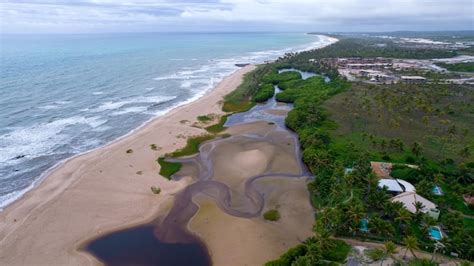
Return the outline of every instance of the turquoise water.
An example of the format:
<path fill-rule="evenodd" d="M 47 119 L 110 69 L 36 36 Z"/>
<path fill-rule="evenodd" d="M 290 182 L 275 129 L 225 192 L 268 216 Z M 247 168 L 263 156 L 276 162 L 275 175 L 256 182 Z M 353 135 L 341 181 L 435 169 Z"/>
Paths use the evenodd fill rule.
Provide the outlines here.
<path fill-rule="evenodd" d="M 443 193 L 440 187 L 436 185 L 432 188 L 432 192 L 436 195 L 443 195 Z"/>
<path fill-rule="evenodd" d="M 293 33 L 241 33 L 185 34 L 181 33 L 146 34 L 75 35 L 0 35 L 0 87 L 2 95 L 0 99 L 0 209 L 13 201 L 35 185 L 46 171 L 63 160 L 98 147 L 123 136 L 152 118 L 162 115 L 173 108 L 196 99 L 212 88 L 224 77 L 237 70 L 236 63 L 259 63 L 276 58 L 284 53 L 314 48 L 330 42 L 327 37 Z"/>
<path fill-rule="evenodd" d="M 442 238 L 441 232 L 439 228 L 435 227 L 430 227 L 429 230 L 430 237 L 435 240 L 441 240 Z"/>

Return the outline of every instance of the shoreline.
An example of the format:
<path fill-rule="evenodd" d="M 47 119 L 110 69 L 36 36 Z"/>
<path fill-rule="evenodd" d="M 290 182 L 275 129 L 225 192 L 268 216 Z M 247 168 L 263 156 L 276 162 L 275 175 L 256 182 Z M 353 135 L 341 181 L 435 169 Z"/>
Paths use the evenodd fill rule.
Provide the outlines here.
<path fill-rule="evenodd" d="M 156 116 L 152 117 L 145 121 L 137 127 L 132 129 L 123 135 L 109 141 L 104 144 L 86 151 L 80 152 L 57 162 L 43 172 L 27 187 L 17 192 L 17 194 L 11 196 L 2 207 L 0 205 L 0 214 L 7 208 L 23 198 L 26 194 L 35 189 L 43 183 L 47 177 L 64 164 L 76 158 L 106 147 L 132 135 L 155 120 L 167 115 L 183 106 L 185 106 L 198 100 L 205 96 L 217 87 L 222 80 L 243 68 L 236 65 L 238 68 L 231 72 L 216 83 L 216 85 L 203 91 L 196 95 L 186 100 L 184 100 L 160 112 L 163 112 Z M 323 38 L 317 41 L 309 43 L 305 48 L 299 47 L 301 48 L 292 47 L 296 53 L 321 48 L 339 41 L 337 39 L 327 35 L 313 34 L 319 38 Z M 273 59 L 268 62 L 272 62 L 276 59 Z M 304 34 L 308 35 L 310 34 L 306 33 Z"/>
<path fill-rule="evenodd" d="M 169 203 L 175 193 L 179 191 L 189 183 L 188 179 L 177 181 L 169 181 L 158 174 L 159 166 L 156 160 L 159 156 L 185 145 L 187 137 L 206 133 L 203 129 L 192 127 L 192 123 L 197 121 L 197 116 L 212 113 L 222 115 L 221 105 L 223 96 L 239 87 L 244 75 L 256 67 L 249 65 L 224 78 L 217 86 L 195 101 L 173 109 L 165 115 L 156 118 L 127 136 L 101 147 L 70 159 L 53 169 L 38 186 L 27 192 L 18 200 L 6 207 L 0 214 L 0 261 L 10 265 L 38 263 L 49 264 L 61 263 L 66 264 L 98 264 L 97 260 L 90 255 L 76 250 L 82 243 L 101 234 L 148 221 L 166 210 L 162 206 Z M 149 190 L 154 184 L 162 188 L 160 195 L 155 195 Z M 153 142 L 163 149 L 152 151 L 149 147 Z M 131 147 L 135 151 L 129 155 L 125 151 Z M 54 259 L 46 254 L 53 253 L 58 256 Z M 136 170 L 144 172 L 138 175 Z M 60 233 L 69 230 L 69 234 Z M 31 242 L 31 235 L 36 238 Z"/>

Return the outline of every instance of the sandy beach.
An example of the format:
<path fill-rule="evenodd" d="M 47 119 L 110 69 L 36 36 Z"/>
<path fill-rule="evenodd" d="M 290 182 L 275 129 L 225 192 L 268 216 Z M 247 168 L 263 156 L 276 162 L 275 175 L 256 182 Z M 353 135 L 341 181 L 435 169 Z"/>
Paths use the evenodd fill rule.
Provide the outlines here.
<path fill-rule="evenodd" d="M 172 205 L 174 194 L 186 186 L 191 181 L 185 178 L 178 181 L 169 181 L 159 176 L 159 166 L 155 160 L 161 155 L 184 146 L 187 137 L 204 133 L 204 130 L 193 126 L 199 115 L 213 114 L 220 115 L 223 96 L 236 88 L 240 84 L 244 74 L 252 70 L 254 66 L 248 65 L 223 80 L 215 89 L 196 101 L 175 109 L 169 113 L 152 121 L 132 134 L 106 146 L 76 157 L 62 164 L 52 171 L 41 184 L 0 213 L 0 265 L 80 265 L 101 264 L 95 258 L 83 252 L 78 252 L 77 248 L 86 240 L 108 232 L 146 222 L 161 213 L 166 213 Z M 159 186 L 162 190 L 161 195 L 155 195 L 150 191 L 150 186 Z M 149 147 L 154 143 L 158 148 L 153 150 Z"/>

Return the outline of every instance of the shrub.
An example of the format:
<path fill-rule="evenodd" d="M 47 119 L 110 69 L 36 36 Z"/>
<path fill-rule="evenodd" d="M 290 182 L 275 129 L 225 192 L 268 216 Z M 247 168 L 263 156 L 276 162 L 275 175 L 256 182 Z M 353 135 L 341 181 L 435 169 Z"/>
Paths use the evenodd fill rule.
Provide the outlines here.
<path fill-rule="evenodd" d="M 370 258 L 370 259 L 374 261 L 378 261 L 384 258 L 385 254 L 383 250 L 379 249 L 366 249 L 364 252 L 366 256 Z"/>
<path fill-rule="evenodd" d="M 150 144 L 150 146 L 151 150 L 157 151 L 156 150 L 158 149 L 156 144 Z"/>
<path fill-rule="evenodd" d="M 413 156 L 409 155 L 408 154 L 405 158 L 405 162 L 409 164 L 413 164 L 417 161 L 416 160 Z"/>
<path fill-rule="evenodd" d="M 307 251 L 305 244 L 301 244 L 297 246 L 289 249 L 286 253 L 282 255 L 279 259 L 265 263 L 265 266 L 281 266 L 292 265 L 292 264 L 297 258 L 305 255 Z"/>
<path fill-rule="evenodd" d="M 386 154 L 381 157 L 382 159 L 382 160 L 386 161 L 390 161 L 391 159 L 389 155 Z"/>
<path fill-rule="evenodd" d="M 205 123 L 211 121 L 212 121 L 212 117 L 209 115 L 202 115 L 197 117 L 198 121 Z"/>
<path fill-rule="evenodd" d="M 436 266 L 437 264 L 438 263 L 433 262 L 428 259 L 425 259 L 417 258 L 410 261 L 409 261 L 408 265 L 411 266 Z"/>
<path fill-rule="evenodd" d="M 133 152 L 133 150 L 131 149 L 129 149 L 125 152 L 128 154 L 134 153 Z"/>
<path fill-rule="evenodd" d="M 280 219 L 280 214 L 277 209 L 273 209 L 266 212 L 265 212 L 263 216 L 265 220 L 274 221 L 276 221 Z"/>
<path fill-rule="evenodd" d="M 151 191 L 155 194 L 160 194 L 161 190 L 160 188 L 155 186 L 151 186 Z"/>
<path fill-rule="evenodd" d="M 332 239 L 329 241 L 333 242 L 333 243 L 331 248 L 327 250 L 323 250 L 323 257 L 325 260 L 337 262 L 342 263 L 345 261 L 348 255 L 351 250 L 351 246 L 341 240 L 336 240 Z"/>

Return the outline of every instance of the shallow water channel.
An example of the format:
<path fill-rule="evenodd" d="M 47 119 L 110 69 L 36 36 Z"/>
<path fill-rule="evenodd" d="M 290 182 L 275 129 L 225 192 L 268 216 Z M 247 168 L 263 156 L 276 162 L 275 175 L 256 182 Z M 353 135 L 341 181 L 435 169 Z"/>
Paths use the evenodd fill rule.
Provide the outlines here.
<path fill-rule="evenodd" d="M 260 104 L 245 112 L 231 115 L 225 125 L 231 136 L 207 141 L 200 146 L 198 154 L 189 157 L 169 160 L 183 163 L 183 168 L 173 178 L 177 179 L 191 176 L 193 182 L 176 195 L 172 208 L 165 217 L 158 217 L 150 223 L 110 233 L 93 240 L 85 245 L 84 250 L 91 253 L 106 265 L 212 265 L 211 259 L 205 244 L 187 229 L 189 221 L 200 208 L 193 200 L 196 195 L 203 194 L 211 198 L 221 211 L 233 216 L 248 218 L 261 216 L 267 193 L 265 186 L 257 185 L 256 181 L 267 177 L 298 178 L 310 176 L 306 167 L 302 162 L 297 135 L 286 128 L 284 122 L 287 112 L 293 107 L 289 104 L 277 103 L 274 96 L 264 104 Z M 242 173 L 236 165 L 244 168 L 258 160 L 265 161 L 256 175 Z M 315 75 L 307 72 L 301 72 L 304 79 Z M 275 86 L 276 93 L 280 90 Z"/>

